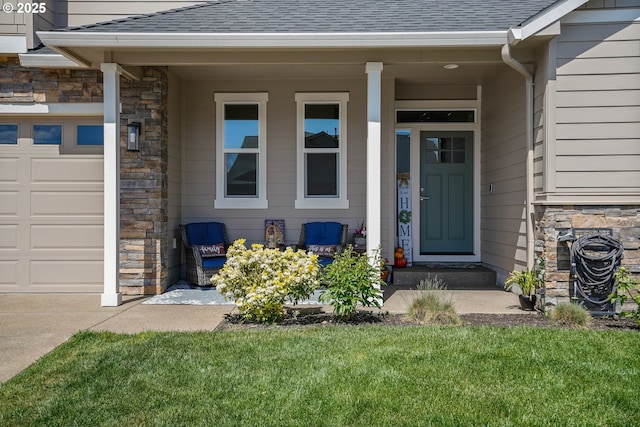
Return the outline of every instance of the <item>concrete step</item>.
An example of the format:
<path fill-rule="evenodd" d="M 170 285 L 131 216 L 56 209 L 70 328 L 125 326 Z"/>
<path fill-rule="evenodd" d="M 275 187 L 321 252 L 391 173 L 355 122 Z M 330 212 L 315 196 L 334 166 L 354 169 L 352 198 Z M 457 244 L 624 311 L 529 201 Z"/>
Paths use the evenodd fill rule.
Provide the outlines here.
<path fill-rule="evenodd" d="M 404 268 L 394 268 L 392 274 L 392 286 L 401 286 L 414 287 L 429 276 L 436 276 L 443 281 L 449 290 L 496 289 L 496 273 L 492 270 L 480 265 L 471 264 L 463 267 L 455 266 L 448 267 L 439 265 L 435 266 L 425 265 L 420 265 Z"/>

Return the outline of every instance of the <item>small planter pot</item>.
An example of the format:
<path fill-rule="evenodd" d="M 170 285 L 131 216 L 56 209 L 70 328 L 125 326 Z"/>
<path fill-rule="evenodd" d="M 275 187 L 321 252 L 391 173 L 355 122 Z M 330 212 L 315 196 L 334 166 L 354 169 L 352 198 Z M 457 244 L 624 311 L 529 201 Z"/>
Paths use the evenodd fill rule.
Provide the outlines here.
<path fill-rule="evenodd" d="M 519 302 L 522 310 L 529 311 L 533 311 L 535 307 L 536 299 L 536 295 L 528 295 L 520 294 L 519 297 Z"/>
<path fill-rule="evenodd" d="M 366 238 L 360 237 L 355 237 L 354 240 L 355 246 L 358 247 L 365 247 L 366 245 Z"/>
<path fill-rule="evenodd" d="M 391 272 L 387 269 L 388 270 L 382 270 L 381 273 L 381 278 L 385 283 L 388 281 L 389 273 Z"/>

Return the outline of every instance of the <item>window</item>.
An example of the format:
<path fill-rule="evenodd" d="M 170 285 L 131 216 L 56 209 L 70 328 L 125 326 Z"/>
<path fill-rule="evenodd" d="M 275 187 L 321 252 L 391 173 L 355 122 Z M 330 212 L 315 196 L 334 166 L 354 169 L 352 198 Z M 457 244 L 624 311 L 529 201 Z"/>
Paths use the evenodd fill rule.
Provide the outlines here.
<path fill-rule="evenodd" d="M 62 125 L 52 124 L 33 124 L 33 141 L 35 145 L 62 145 Z"/>
<path fill-rule="evenodd" d="M 296 209 L 347 209 L 349 205 L 347 194 L 347 105 L 349 98 L 349 93 L 296 93 L 298 141 L 297 146 L 297 190 Z"/>
<path fill-rule="evenodd" d="M 397 112 L 397 123 L 475 123 L 475 110 L 401 110 Z"/>
<path fill-rule="evenodd" d="M 18 142 L 18 124 L 0 124 L 0 144 L 7 144 L 16 145 Z"/>
<path fill-rule="evenodd" d="M 104 146 L 104 125 L 78 125 L 76 130 L 77 142 L 77 146 Z"/>
<path fill-rule="evenodd" d="M 216 208 L 254 208 L 266 209 L 268 205 L 266 194 L 266 105 L 268 98 L 268 93 L 217 93 L 215 95 L 216 109 L 216 199 L 214 204 Z"/>

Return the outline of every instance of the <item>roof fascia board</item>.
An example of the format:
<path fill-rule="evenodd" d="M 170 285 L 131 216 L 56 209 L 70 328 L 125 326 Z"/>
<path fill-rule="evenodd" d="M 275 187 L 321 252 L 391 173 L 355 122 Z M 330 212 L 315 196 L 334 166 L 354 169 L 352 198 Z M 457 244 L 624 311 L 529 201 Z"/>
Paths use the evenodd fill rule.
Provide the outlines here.
<path fill-rule="evenodd" d="M 85 64 L 79 64 L 59 53 L 41 54 L 24 53 L 19 55 L 20 63 L 23 67 L 32 68 L 86 68 Z"/>
<path fill-rule="evenodd" d="M 361 48 L 447 46 L 454 47 L 477 46 L 500 46 L 507 42 L 507 31 L 451 32 L 435 32 L 413 33 L 409 32 L 387 33 L 247 33 L 238 34 L 228 33 L 223 34 L 183 33 L 117 33 L 95 32 L 55 32 L 38 32 L 38 35 L 45 45 L 61 51 L 60 47 L 155 48 L 323 48 Z"/>
<path fill-rule="evenodd" d="M 508 33 L 509 43 L 514 45 L 536 34 L 572 12 L 577 8 L 588 2 L 588 0 L 564 0 L 558 2 L 544 11 L 540 14 L 536 15 L 528 20 L 522 25 L 510 29 Z"/>

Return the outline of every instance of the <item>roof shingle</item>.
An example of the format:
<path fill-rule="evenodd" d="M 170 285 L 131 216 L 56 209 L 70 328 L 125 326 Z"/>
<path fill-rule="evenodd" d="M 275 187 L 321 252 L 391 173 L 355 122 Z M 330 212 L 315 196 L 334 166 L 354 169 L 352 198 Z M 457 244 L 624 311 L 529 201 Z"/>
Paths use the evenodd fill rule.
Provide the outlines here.
<path fill-rule="evenodd" d="M 77 32 L 140 33 L 362 33 L 381 32 L 387 33 L 408 32 L 434 32 L 503 31 L 528 19 L 557 2 L 557 0 L 220 0 L 152 14 L 131 17 L 119 20 L 59 30 Z"/>

